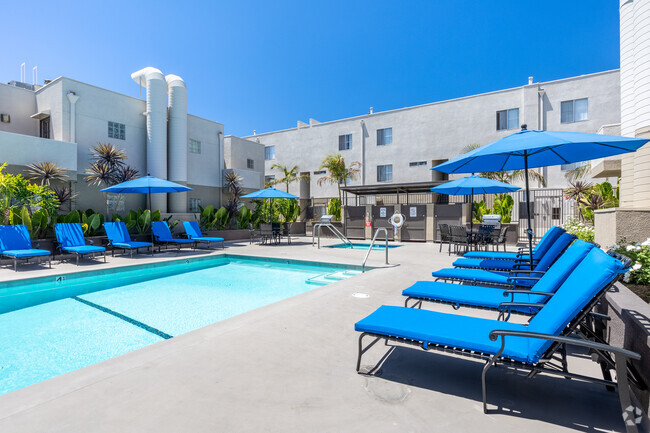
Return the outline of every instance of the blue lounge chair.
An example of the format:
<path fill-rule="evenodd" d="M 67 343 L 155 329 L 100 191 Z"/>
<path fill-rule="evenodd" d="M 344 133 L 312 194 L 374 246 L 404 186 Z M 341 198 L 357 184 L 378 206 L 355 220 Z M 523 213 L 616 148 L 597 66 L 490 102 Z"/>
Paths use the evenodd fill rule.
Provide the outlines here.
<path fill-rule="evenodd" d="M 13 259 L 14 269 L 17 272 L 17 263 L 18 259 L 23 259 L 28 262 L 30 258 L 38 257 L 39 262 L 41 257 L 47 257 L 49 266 L 51 269 L 51 252 L 46 250 L 36 249 L 32 248 L 32 245 L 28 231 L 25 225 L 0 225 L 0 255 Z"/>
<path fill-rule="evenodd" d="M 186 234 L 188 238 L 196 242 L 203 242 L 207 243 L 209 249 L 211 242 L 220 242 L 223 250 L 224 248 L 224 238 L 218 237 L 207 237 L 203 236 L 199 226 L 196 221 L 187 221 L 183 223 Z"/>
<path fill-rule="evenodd" d="M 530 259 L 504 260 L 472 258 L 460 258 L 454 261 L 453 266 L 462 268 L 494 270 L 499 271 L 511 271 L 519 269 L 530 269 Z M 533 263 L 534 265 L 544 260 L 551 263 L 555 261 L 576 237 L 576 236 L 566 233 L 562 233 L 559 238 L 544 251 L 534 255 Z"/>
<path fill-rule="evenodd" d="M 160 245 L 161 244 L 169 245 L 170 244 L 178 245 L 179 251 L 182 245 L 188 245 L 195 246 L 195 241 L 191 239 L 184 239 L 174 238 L 171 233 L 169 227 L 165 221 L 153 221 L 152 224 L 152 228 L 155 241 Z"/>
<path fill-rule="evenodd" d="M 482 359 L 486 362 L 482 375 L 483 410 L 487 414 L 487 398 L 486 375 L 490 368 L 505 365 L 530 372 L 529 377 L 542 373 L 618 387 L 621 406 L 624 412 L 631 402 L 629 393 L 627 363 L 629 359 L 640 360 L 639 354 L 593 341 L 570 337 L 630 263 L 627 259 L 624 264 L 597 248 L 593 248 L 541 310 L 533 317 L 527 325 L 403 307 L 382 306 L 370 315 L 355 324 L 355 330 L 360 332 L 357 373 L 360 369 L 362 355 L 380 340 L 391 341 L 428 350 L 435 350 Z M 576 346 L 593 350 L 607 378 L 611 368 L 616 370 L 616 382 L 569 372 L 564 354 L 566 346 Z M 374 340 L 364 347 L 363 340 L 367 335 Z"/>
<path fill-rule="evenodd" d="M 557 260 L 539 280 L 535 285 L 532 291 L 528 289 L 504 288 L 489 286 L 462 285 L 436 281 L 419 281 L 406 289 L 401 294 L 407 297 L 404 305 L 409 307 L 409 302 L 415 300 L 410 307 L 421 307 L 423 301 L 449 304 L 457 308 L 461 306 L 499 310 L 506 319 L 511 312 L 527 314 L 535 314 L 550 299 L 575 268 L 595 245 L 581 240 L 576 240 Z"/>
<path fill-rule="evenodd" d="M 466 253 L 463 257 L 481 259 L 508 260 L 517 260 L 519 259 L 530 260 L 530 254 L 522 248 L 520 248 L 519 252 L 500 252 L 478 251 L 471 251 Z M 553 226 L 547 231 L 537 244 L 533 250 L 533 259 L 538 260 L 559 237 L 565 230 L 557 226 Z"/>
<path fill-rule="evenodd" d="M 112 257 L 116 248 L 130 251 L 130 256 L 133 257 L 133 251 L 138 252 L 139 248 L 143 248 L 150 247 L 153 254 L 152 243 L 146 242 L 132 241 L 124 222 L 105 222 L 104 227 L 108 240 L 108 244 L 111 248 Z"/>
<path fill-rule="evenodd" d="M 534 267 L 533 270 L 527 268 L 530 264 L 526 264 L 521 268 L 514 269 L 510 271 L 492 271 L 481 269 L 449 268 L 445 268 L 431 273 L 436 280 L 451 281 L 455 281 L 473 284 L 484 284 L 510 286 L 514 283 L 519 286 L 532 287 L 550 267 L 553 263 L 575 238 L 575 236 L 564 232 L 558 239 L 549 249 L 549 250 Z"/>
<path fill-rule="evenodd" d="M 57 247 L 61 253 L 68 252 L 76 255 L 76 264 L 79 265 L 79 257 L 89 254 L 103 253 L 105 263 L 106 260 L 105 249 L 104 247 L 92 245 L 92 240 L 90 245 L 86 244 L 81 225 L 78 223 L 57 223 L 55 226 L 55 234 L 59 244 Z"/>

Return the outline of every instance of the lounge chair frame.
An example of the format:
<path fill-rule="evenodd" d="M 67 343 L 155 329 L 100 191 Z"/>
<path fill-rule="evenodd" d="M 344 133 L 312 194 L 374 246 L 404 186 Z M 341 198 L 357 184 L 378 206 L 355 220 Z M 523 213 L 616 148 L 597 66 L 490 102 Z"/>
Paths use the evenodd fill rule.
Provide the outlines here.
<path fill-rule="evenodd" d="M 34 258 L 38 259 L 37 262 L 39 265 L 41 262 L 41 258 L 46 257 L 47 257 L 48 263 L 48 267 L 51 268 L 51 263 L 52 255 L 43 256 L 21 257 L 14 256 L 10 255 L 2 254 L 2 256 L 8 258 L 13 259 L 13 267 L 15 272 L 17 272 L 17 264 L 18 260 L 20 260 L 24 259 L 25 263 L 29 263 L 29 258 Z"/>
<path fill-rule="evenodd" d="M 61 256 L 61 261 L 64 261 L 63 255 L 67 253 L 68 254 L 74 254 L 76 258 L 76 265 L 79 266 L 79 258 L 85 255 L 91 255 L 92 258 L 94 258 L 98 252 L 81 252 L 64 250 L 64 248 L 57 240 L 56 244 L 57 244 L 56 248 Z M 94 245 L 94 240 L 86 239 L 86 245 Z M 105 250 L 102 252 L 103 256 L 103 261 L 106 262 L 106 252 Z"/>
<path fill-rule="evenodd" d="M 501 337 L 502 342 L 499 351 L 493 355 L 476 351 L 403 338 L 365 332 L 360 335 L 358 345 L 359 349 L 356 368 L 359 374 L 362 356 L 377 342 L 383 339 L 387 347 L 389 340 L 403 345 L 418 347 L 426 351 L 436 350 L 486 361 L 481 378 L 483 411 L 488 414 L 487 401 L 487 386 L 486 375 L 490 368 L 506 365 L 512 368 L 529 371 L 528 379 L 539 373 L 543 373 L 605 385 L 609 389 L 617 388 L 623 414 L 633 406 L 629 388 L 630 383 L 642 390 L 646 387 L 633 368 L 628 368 L 628 360 L 640 360 L 641 356 L 637 353 L 611 346 L 600 341 L 588 340 L 589 335 L 579 331 L 593 319 L 592 310 L 620 278 L 620 275 L 602 289 L 572 320 L 560 335 L 552 335 L 530 332 L 502 330 L 496 329 L 491 332 L 489 338 L 494 341 Z M 501 357 L 506 339 L 510 336 L 526 337 L 548 340 L 553 342 L 536 365 Z M 566 351 L 566 346 L 576 346 L 589 349 L 600 364 L 604 379 L 581 375 L 569 372 Z M 638 432 L 636 424 L 626 423 L 627 432 Z M 363 339 L 367 336 L 374 337 L 373 341 L 364 348 Z M 611 380 L 610 369 L 616 369 L 616 380 Z"/>

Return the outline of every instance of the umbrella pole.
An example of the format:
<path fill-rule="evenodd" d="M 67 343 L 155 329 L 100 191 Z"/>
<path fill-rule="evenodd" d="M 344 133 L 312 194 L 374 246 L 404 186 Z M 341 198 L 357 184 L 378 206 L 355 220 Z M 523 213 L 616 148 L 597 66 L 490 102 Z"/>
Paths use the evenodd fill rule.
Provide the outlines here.
<path fill-rule="evenodd" d="M 527 219 L 528 226 L 527 233 L 529 249 L 530 263 L 530 269 L 533 270 L 533 257 L 532 242 L 533 232 L 531 228 L 530 202 L 529 182 L 527 152 L 524 152 L 524 161 L 525 179 L 526 197 Z"/>
<path fill-rule="evenodd" d="M 149 186 L 148 191 L 148 205 L 150 212 L 150 224 L 151 222 L 151 217 L 152 213 L 151 208 L 152 207 L 151 202 L 151 189 Z M 154 249 L 153 244 L 154 246 L 154 239 L 152 227 L 152 223 L 150 228 L 151 236 L 151 253 L 153 256 Z"/>
<path fill-rule="evenodd" d="M 473 226 L 474 208 L 473 193 L 473 189 L 472 187 L 472 192 L 470 202 L 471 209 L 470 214 L 470 231 L 472 239 L 473 239 Z"/>

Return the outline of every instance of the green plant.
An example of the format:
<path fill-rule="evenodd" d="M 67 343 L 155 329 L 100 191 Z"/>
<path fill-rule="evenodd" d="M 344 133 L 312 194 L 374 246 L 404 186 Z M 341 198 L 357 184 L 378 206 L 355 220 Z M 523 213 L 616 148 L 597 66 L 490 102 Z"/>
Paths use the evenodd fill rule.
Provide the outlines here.
<path fill-rule="evenodd" d="M 227 212 L 230 220 L 234 220 L 236 218 L 239 208 L 241 195 L 243 195 L 243 190 L 241 186 L 241 178 L 234 172 L 229 172 L 224 175 L 225 185 L 224 183 L 224 189 L 229 192 L 230 196 L 225 206 Z"/>
<path fill-rule="evenodd" d="M 24 205 L 21 209 L 15 208 L 10 211 L 9 223 L 13 225 L 21 224 L 25 225 L 32 239 L 40 239 L 45 237 L 50 221 L 50 217 L 48 211 L 42 208 L 30 214 L 28 208 Z"/>
<path fill-rule="evenodd" d="M 335 220 L 339 221 L 341 218 L 341 200 L 336 198 L 331 198 L 333 199 L 330 199 L 327 205 L 327 214 L 332 215 L 333 215 Z"/>
<path fill-rule="evenodd" d="M 161 221 L 161 214 L 159 210 L 154 211 L 138 209 L 138 211 L 131 210 L 126 216 L 122 217 L 117 214 L 113 214 L 112 218 L 114 222 L 124 222 L 128 230 L 132 232 L 134 231 L 139 234 L 145 234 L 149 233 L 152 221 Z"/>
<path fill-rule="evenodd" d="M 50 186 L 51 181 L 61 181 L 65 180 L 65 168 L 59 166 L 55 163 L 46 161 L 44 162 L 38 162 L 30 164 L 28 167 L 27 173 L 28 179 L 40 181 L 40 185 L 46 185 Z"/>
<path fill-rule="evenodd" d="M 211 230 L 221 230 L 226 229 L 230 221 L 230 217 L 227 210 L 223 206 L 216 211 L 212 205 L 209 205 L 204 208 L 200 207 L 200 215 L 199 224 L 202 230 L 210 231 Z"/>
<path fill-rule="evenodd" d="M 295 199 L 279 199 L 278 202 L 278 206 L 279 212 L 285 222 L 295 222 L 299 216 L 301 211 L 300 207 Z M 339 206 L 339 215 L 340 213 L 340 204 Z"/>
<path fill-rule="evenodd" d="M 567 233 L 572 234 L 585 241 L 592 242 L 594 241 L 594 227 L 590 225 L 585 224 L 574 218 L 570 220 L 562 226 L 566 231 Z"/>
<path fill-rule="evenodd" d="M 633 265 L 624 276 L 624 282 L 640 285 L 650 285 L 650 237 L 642 243 L 637 243 L 625 244 L 627 243 L 625 239 L 620 240 L 619 245 L 611 246 L 615 251 L 628 257 L 633 261 Z"/>
<path fill-rule="evenodd" d="M 20 211 L 23 207 L 27 207 L 27 212 L 31 215 L 40 208 L 45 209 L 49 214 L 53 214 L 60 205 L 53 191 L 46 185 L 35 185 L 19 174 L 15 175 L 2 172 L 8 165 L 5 163 L 0 166 L 0 224 L 4 224 L 9 223 L 12 210 Z"/>
<path fill-rule="evenodd" d="M 251 223 L 253 213 L 247 207 L 243 206 L 239 210 L 236 218 L 237 222 L 237 227 L 240 229 L 247 229 Z"/>
<path fill-rule="evenodd" d="M 497 196 L 494 201 L 493 213 L 501 215 L 501 223 L 510 223 L 512 216 L 512 212 L 514 205 L 514 199 L 510 195 L 502 194 Z"/>
<path fill-rule="evenodd" d="M 287 194 L 289 191 L 289 184 L 302 179 L 309 177 L 307 175 L 298 175 L 298 166 L 294 165 L 291 169 L 281 164 L 275 164 L 271 166 L 271 170 L 276 168 L 283 172 L 284 177 L 275 180 L 272 184 L 284 184 Z"/>
<path fill-rule="evenodd" d="M 473 203 L 473 222 L 478 223 L 482 222 L 482 217 L 487 214 L 491 214 L 492 212 L 487 206 L 485 202 L 486 201 L 481 200 L 483 201 Z"/>
<path fill-rule="evenodd" d="M 347 181 L 356 179 L 360 173 L 361 163 L 357 161 L 353 162 L 348 166 L 341 154 L 332 154 L 325 157 L 321 164 L 319 170 L 326 169 L 328 174 L 318 179 L 317 183 L 320 185 L 327 183 L 336 184 L 338 188 L 338 199 L 341 204 L 341 185 L 347 187 Z"/>

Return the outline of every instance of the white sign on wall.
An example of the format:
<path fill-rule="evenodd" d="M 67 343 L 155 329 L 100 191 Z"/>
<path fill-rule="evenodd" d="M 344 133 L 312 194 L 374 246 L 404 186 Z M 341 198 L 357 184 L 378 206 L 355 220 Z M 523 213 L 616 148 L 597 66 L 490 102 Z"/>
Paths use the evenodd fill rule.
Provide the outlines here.
<path fill-rule="evenodd" d="M 410 208 L 409 215 L 414 218 L 417 217 L 417 208 L 413 206 L 411 207 Z"/>
<path fill-rule="evenodd" d="M 384 207 L 380 207 L 380 218 L 385 218 L 387 215 L 386 208 Z"/>

